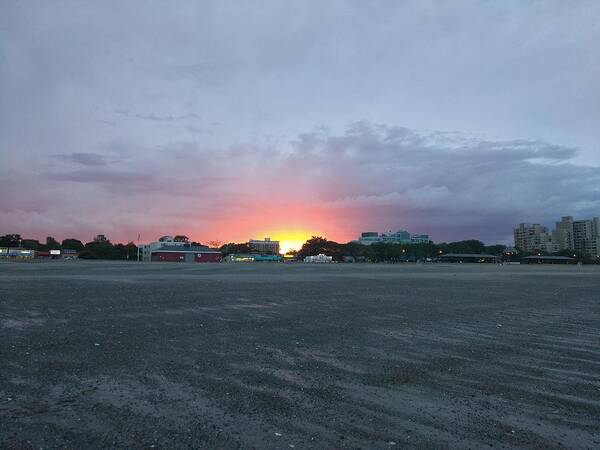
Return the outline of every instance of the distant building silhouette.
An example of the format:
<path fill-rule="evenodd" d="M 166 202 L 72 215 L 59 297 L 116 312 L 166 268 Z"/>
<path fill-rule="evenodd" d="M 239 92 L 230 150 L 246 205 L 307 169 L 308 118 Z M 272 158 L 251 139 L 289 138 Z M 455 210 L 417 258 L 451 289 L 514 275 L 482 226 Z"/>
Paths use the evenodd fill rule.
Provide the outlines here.
<path fill-rule="evenodd" d="M 431 242 L 429 235 L 425 234 L 412 234 L 405 230 L 399 230 L 401 231 L 394 232 L 390 231 L 379 234 L 378 232 L 370 231 L 362 233 L 357 242 L 358 242 L 364 245 L 370 245 L 376 243 L 399 244 L 406 244 L 404 245 L 427 243 Z"/>

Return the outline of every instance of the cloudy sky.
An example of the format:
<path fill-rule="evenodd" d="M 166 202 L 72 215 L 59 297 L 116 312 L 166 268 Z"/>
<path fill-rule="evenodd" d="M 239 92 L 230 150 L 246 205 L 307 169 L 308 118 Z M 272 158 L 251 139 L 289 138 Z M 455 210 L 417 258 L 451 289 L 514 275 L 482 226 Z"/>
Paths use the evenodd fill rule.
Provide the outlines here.
<path fill-rule="evenodd" d="M 199 241 L 241 241 L 270 234 L 284 238 L 320 234 L 343 242 L 355 238 L 361 231 L 401 229 L 431 234 L 435 241 L 479 238 L 489 243 L 510 241 L 513 225 L 526 220 L 550 224 L 566 213 L 582 218 L 600 214 L 600 1 L 272 1 L 4 1 L 0 2 L 0 234 L 18 232 L 26 236 L 88 239 L 101 232 L 116 241 L 153 240 L 160 235 L 183 233 Z"/>

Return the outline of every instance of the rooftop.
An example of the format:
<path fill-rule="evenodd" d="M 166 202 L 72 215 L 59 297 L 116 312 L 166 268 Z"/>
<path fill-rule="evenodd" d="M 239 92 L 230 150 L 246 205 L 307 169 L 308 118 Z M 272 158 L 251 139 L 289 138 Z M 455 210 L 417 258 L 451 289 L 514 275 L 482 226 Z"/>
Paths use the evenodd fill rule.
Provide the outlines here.
<path fill-rule="evenodd" d="M 556 260 L 565 260 L 574 261 L 575 259 L 571 257 L 561 256 L 539 256 L 533 255 L 535 256 L 529 256 L 521 258 L 524 259 L 537 259 Z"/>
<path fill-rule="evenodd" d="M 500 257 L 496 255 L 486 254 L 470 254 L 466 253 L 464 254 L 458 253 L 446 253 L 448 254 L 443 254 L 439 256 L 442 257 L 451 257 L 472 258 L 498 258 Z"/>
<path fill-rule="evenodd" d="M 220 253 L 219 249 L 212 249 L 206 246 L 194 246 L 188 245 L 190 246 L 170 245 L 164 245 L 159 248 L 152 251 L 155 252 L 177 252 L 182 253 L 180 252 L 191 253 L 197 252 L 208 253 Z"/>

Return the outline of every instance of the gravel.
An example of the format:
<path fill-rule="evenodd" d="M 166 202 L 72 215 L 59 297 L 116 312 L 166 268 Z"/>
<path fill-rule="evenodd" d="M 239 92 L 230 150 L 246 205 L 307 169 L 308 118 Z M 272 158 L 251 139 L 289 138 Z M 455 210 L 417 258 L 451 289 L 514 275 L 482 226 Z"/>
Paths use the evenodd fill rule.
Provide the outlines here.
<path fill-rule="evenodd" d="M 600 448 L 600 267 L 584 266 L 413 265 L 201 264 L 59 261 L 42 263 L 0 263 L 0 448 L 381 448 Z"/>

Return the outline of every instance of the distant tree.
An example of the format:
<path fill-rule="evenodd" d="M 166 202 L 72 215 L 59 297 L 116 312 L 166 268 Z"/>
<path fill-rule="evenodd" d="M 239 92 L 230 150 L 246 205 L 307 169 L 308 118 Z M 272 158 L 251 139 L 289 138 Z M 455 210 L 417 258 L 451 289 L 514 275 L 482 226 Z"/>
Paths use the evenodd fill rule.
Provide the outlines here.
<path fill-rule="evenodd" d="M 67 238 L 69 239 L 64 239 L 61 244 L 62 248 L 65 249 L 72 249 L 77 251 L 81 251 L 84 247 L 83 243 L 80 240 L 72 238 Z"/>
<path fill-rule="evenodd" d="M 92 242 L 85 243 L 85 248 L 83 252 L 83 257 L 81 251 L 78 257 L 85 259 L 118 259 L 118 255 L 115 254 L 115 249 L 110 240 L 103 235 L 97 235 Z"/>
<path fill-rule="evenodd" d="M 61 244 L 54 238 L 50 236 L 49 235 L 46 239 L 45 249 L 48 250 L 57 250 L 61 249 Z"/>
<path fill-rule="evenodd" d="M 319 236 L 314 236 L 304 243 L 298 254 L 299 258 L 322 253 L 332 257 L 336 260 L 340 260 L 347 255 L 361 261 L 384 262 L 415 261 L 420 259 L 431 258 L 444 253 L 483 253 L 488 252 L 496 254 L 501 254 L 505 247 L 501 245 L 487 247 L 481 242 L 477 240 L 471 240 L 449 243 L 434 244 L 433 242 L 415 244 L 375 243 L 371 245 L 364 245 L 357 242 L 350 242 L 342 245 Z"/>
<path fill-rule="evenodd" d="M 452 242 L 448 244 L 442 243 L 437 246 L 445 253 L 466 253 L 477 254 L 484 253 L 485 245 L 481 241 L 475 240 L 463 240 L 465 241 Z"/>
<path fill-rule="evenodd" d="M 21 246 L 24 248 L 34 250 L 39 250 L 40 246 L 39 241 L 34 239 L 23 239 L 21 242 Z"/>
<path fill-rule="evenodd" d="M 131 260 L 136 260 L 137 258 L 138 248 L 136 244 L 132 242 L 129 242 L 125 247 L 126 255 L 126 259 Z"/>
<path fill-rule="evenodd" d="M 304 243 L 298 253 L 298 258 L 303 259 L 307 256 L 312 256 L 320 254 L 324 254 L 331 257 L 336 261 L 340 261 L 342 259 L 343 245 L 333 241 L 328 241 L 326 238 L 318 236 L 313 236 Z"/>
<path fill-rule="evenodd" d="M 98 259 L 92 249 L 86 247 L 80 251 L 78 255 L 78 258 L 83 259 Z"/>
<path fill-rule="evenodd" d="M 229 243 L 221 246 L 219 249 L 223 254 L 225 256 L 232 254 L 241 254 L 252 253 L 252 249 L 248 243 L 239 243 L 241 244 L 233 243 Z"/>
<path fill-rule="evenodd" d="M 223 242 L 219 240 L 212 240 L 208 241 L 208 246 L 212 248 L 220 248 L 223 244 Z"/>
<path fill-rule="evenodd" d="M 1 237 L 0 238 L 0 247 L 17 247 L 21 244 L 22 238 L 20 234 L 8 234 Z"/>
<path fill-rule="evenodd" d="M 506 250 L 506 246 L 504 245 L 492 245 L 488 246 L 485 246 L 484 251 L 484 253 L 495 255 L 502 255 L 505 250 Z"/>

